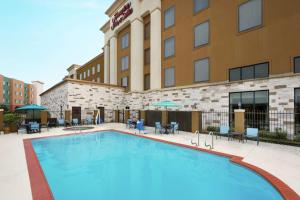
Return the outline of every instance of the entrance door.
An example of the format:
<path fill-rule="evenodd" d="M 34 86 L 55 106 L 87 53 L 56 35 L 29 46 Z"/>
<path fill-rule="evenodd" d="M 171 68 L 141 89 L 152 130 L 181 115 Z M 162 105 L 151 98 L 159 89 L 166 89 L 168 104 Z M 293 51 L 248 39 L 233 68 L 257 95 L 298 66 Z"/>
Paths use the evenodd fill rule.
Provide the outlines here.
<path fill-rule="evenodd" d="M 81 107 L 72 107 L 72 119 L 78 119 L 79 124 L 81 124 Z"/>
<path fill-rule="evenodd" d="M 100 111 L 100 115 L 101 123 L 105 122 L 105 108 L 103 107 L 98 107 L 99 111 Z"/>

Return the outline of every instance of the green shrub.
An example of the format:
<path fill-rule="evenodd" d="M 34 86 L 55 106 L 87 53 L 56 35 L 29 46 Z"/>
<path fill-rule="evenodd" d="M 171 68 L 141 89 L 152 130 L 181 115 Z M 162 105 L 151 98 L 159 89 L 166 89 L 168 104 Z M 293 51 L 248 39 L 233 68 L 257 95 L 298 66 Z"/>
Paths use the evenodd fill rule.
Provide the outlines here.
<path fill-rule="evenodd" d="M 299 134 L 295 136 L 294 141 L 299 142 L 300 142 L 300 134 Z"/>
<path fill-rule="evenodd" d="M 283 131 L 281 130 L 283 129 L 277 128 L 276 127 L 275 132 L 270 132 L 266 130 L 261 130 L 259 134 L 260 137 L 263 138 L 275 139 L 280 140 L 286 140 L 287 138 L 287 132 Z"/>
<path fill-rule="evenodd" d="M 220 128 L 218 127 L 212 126 L 208 126 L 207 129 L 207 131 L 212 132 L 219 132 Z"/>
<path fill-rule="evenodd" d="M 13 113 L 6 113 L 8 114 L 4 114 L 4 117 L 3 121 L 5 126 L 8 126 L 14 124 L 12 125 L 17 125 L 19 124 L 21 120 L 21 116 L 19 114 Z"/>

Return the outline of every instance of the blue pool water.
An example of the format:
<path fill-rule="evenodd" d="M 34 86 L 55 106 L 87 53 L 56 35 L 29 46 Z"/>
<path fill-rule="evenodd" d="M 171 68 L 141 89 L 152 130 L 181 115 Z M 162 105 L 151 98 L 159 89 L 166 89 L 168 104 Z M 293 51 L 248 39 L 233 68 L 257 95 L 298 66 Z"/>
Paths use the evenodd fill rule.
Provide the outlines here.
<path fill-rule="evenodd" d="M 115 132 L 101 132 L 89 134 L 33 140 L 33 146 L 55 199 L 60 200 L 127 200 L 203 200 L 209 199 L 248 200 L 261 200 L 282 199 L 279 193 L 265 179 L 248 169 L 232 163 L 226 158 L 206 153 L 140 138 Z"/>

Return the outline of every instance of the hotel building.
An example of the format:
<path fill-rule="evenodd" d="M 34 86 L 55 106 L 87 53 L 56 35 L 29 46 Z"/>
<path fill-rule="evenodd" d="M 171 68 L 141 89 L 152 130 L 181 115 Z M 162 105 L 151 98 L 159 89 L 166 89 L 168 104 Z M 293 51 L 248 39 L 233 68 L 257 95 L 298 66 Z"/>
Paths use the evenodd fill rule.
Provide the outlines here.
<path fill-rule="evenodd" d="M 37 104 L 38 102 L 39 95 L 42 91 L 42 87 L 43 83 L 38 81 L 33 81 L 32 84 L 28 84 L 16 79 L 6 77 L 0 74 L 0 105 L 2 105 L 6 106 L 9 110 L 13 111 L 16 107 L 20 107 L 27 104 Z M 36 88 L 39 87 L 39 89 Z"/>
<path fill-rule="evenodd" d="M 105 13 L 110 18 L 101 28 L 105 38 L 105 43 L 103 49 L 103 80 L 97 87 L 105 87 L 104 94 L 93 93 L 94 97 L 98 95 L 103 100 L 89 99 L 89 106 L 78 98 L 68 100 L 68 106 L 79 104 L 82 108 L 100 106 L 113 110 L 127 108 L 134 110 L 141 110 L 145 109 L 154 110 L 153 103 L 164 100 L 172 100 L 183 106 L 179 110 L 184 112 L 225 110 L 232 113 L 234 109 L 241 107 L 248 112 L 253 111 L 267 112 L 271 111 L 300 113 L 300 47 L 299 42 L 300 28 L 299 24 L 300 18 L 300 1 L 292 0 L 283 1 L 279 0 L 235 0 L 231 1 L 195 0 L 115 0 Z M 74 92 L 70 79 L 65 79 L 64 84 L 60 83 L 44 93 L 46 103 L 48 94 L 54 91 L 58 86 L 67 85 L 66 93 Z M 300 124 L 300 118 L 297 114 L 293 119 L 283 122 L 286 126 L 293 126 L 292 133 L 298 133 L 298 129 L 296 124 Z M 108 121 L 116 118 L 112 111 L 107 111 Z M 97 81 L 93 78 L 88 79 L 81 76 L 82 80 Z M 105 94 L 113 95 L 106 99 Z M 85 97 L 90 92 L 83 92 Z M 114 95 L 119 98 L 111 100 Z"/>

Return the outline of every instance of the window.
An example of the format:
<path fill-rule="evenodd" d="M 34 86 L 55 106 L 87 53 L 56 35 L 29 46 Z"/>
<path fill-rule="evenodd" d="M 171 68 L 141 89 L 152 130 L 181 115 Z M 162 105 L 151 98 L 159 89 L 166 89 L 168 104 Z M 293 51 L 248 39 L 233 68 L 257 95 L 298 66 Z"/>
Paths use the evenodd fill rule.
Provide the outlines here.
<path fill-rule="evenodd" d="M 200 24 L 196 26 L 195 25 L 194 32 L 194 47 L 197 47 L 203 45 L 208 44 L 209 40 L 209 22 L 205 22 Z"/>
<path fill-rule="evenodd" d="M 90 75 L 90 69 L 88 69 L 87 74 L 88 78 Z"/>
<path fill-rule="evenodd" d="M 165 29 L 170 27 L 174 25 L 175 23 L 175 7 L 173 6 L 169 8 L 164 12 L 164 25 Z"/>
<path fill-rule="evenodd" d="M 241 4 L 238 9 L 238 24 L 239 32 L 243 31 L 262 25 L 262 0 L 250 0 L 245 3 Z"/>
<path fill-rule="evenodd" d="M 144 51 L 144 65 L 149 65 L 150 63 L 150 48 L 146 49 Z"/>
<path fill-rule="evenodd" d="M 121 79 L 121 83 L 122 87 L 128 87 L 128 77 L 122 77 Z"/>
<path fill-rule="evenodd" d="M 128 69 L 129 67 L 129 57 L 127 56 L 125 56 L 121 58 L 121 70 L 123 71 Z"/>
<path fill-rule="evenodd" d="M 150 21 L 149 23 L 145 24 L 144 29 L 144 40 L 149 40 L 150 38 L 150 29 L 151 31 Z"/>
<path fill-rule="evenodd" d="M 194 0 L 194 13 L 197 13 L 205 9 L 206 8 L 208 8 L 209 4 L 209 0 Z"/>
<path fill-rule="evenodd" d="M 80 75 L 80 80 L 82 80 L 82 73 L 80 73 L 80 74 L 79 77 Z"/>
<path fill-rule="evenodd" d="M 165 58 L 167 58 L 173 56 L 175 53 L 175 38 L 173 37 L 171 37 L 169 38 L 164 41 L 164 54 Z"/>
<path fill-rule="evenodd" d="M 300 133 L 300 88 L 296 88 L 298 89 L 295 89 L 295 130 L 296 130 L 295 132 L 298 136 Z"/>
<path fill-rule="evenodd" d="M 269 75 L 269 64 L 268 62 L 266 63 L 262 63 L 248 66 L 230 69 L 229 72 L 229 80 L 232 81 L 244 80 L 251 79 L 268 77 Z"/>
<path fill-rule="evenodd" d="M 92 73 L 94 76 L 95 72 L 95 66 L 93 66 L 92 69 Z"/>
<path fill-rule="evenodd" d="M 84 80 L 86 77 L 86 72 L 84 72 Z"/>
<path fill-rule="evenodd" d="M 194 62 L 194 80 L 195 82 L 208 81 L 209 79 L 209 59 L 207 58 L 199 60 L 198 60 Z"/>
<path fill-rule="evenodd" d="M 123 35 L 121 39 L 121 48 L 124 49 L 128 47 L 129 45 L 129 33 L 127 33 Z"/>
<path fill-rule="evenodd" d="M 167 87 L 174 86 L 175 84 L 175 71 L 174 67 L 169 67 L 171 68 L 166 68 L 165 71 L 165 87 Z"/>
<path fill-rule="evenodd" d="M 268 127 L 269 120 L 268 119 L 269 113 L 268 115 L 269 107 L 269 92 L 267 91 L 251 91 L 249 92 L 242 92 L 230 93 L 230 114 L 231 112 L 230 119 L 231 123 L 234 123 L 234 110 L 239 108 L 239 104 L 240 105 L 242 109 L 246 109 L 244 110 L 250 114 L 245 115 L 246 117 L 247 127 L 250 127 L 263 129 L 267 129 Z M 259 115 L 253 113 L 258 111 Z"/>
<path fill-rule="evenodd" d="M 149 90 L 150 88 L 150 74 L 146 74 L 145 76 L 144 74 L 144 90 Z"/>
<path fill-rule="evenodd" d="M 294 72 L 296 73 L 300 73 L 300 57 L 296 57 L 295 59 L 294 57 Z"/>
<path fill-rule="evenodd" d="M 100 77 L 97 77 L 97 82 L 100 83 Z"/>
<path fill-rule="evenodd" d="M 101 65 L 99 64 L 97 64 L 97 72 L 99 73 L 101 70 Z"/>

